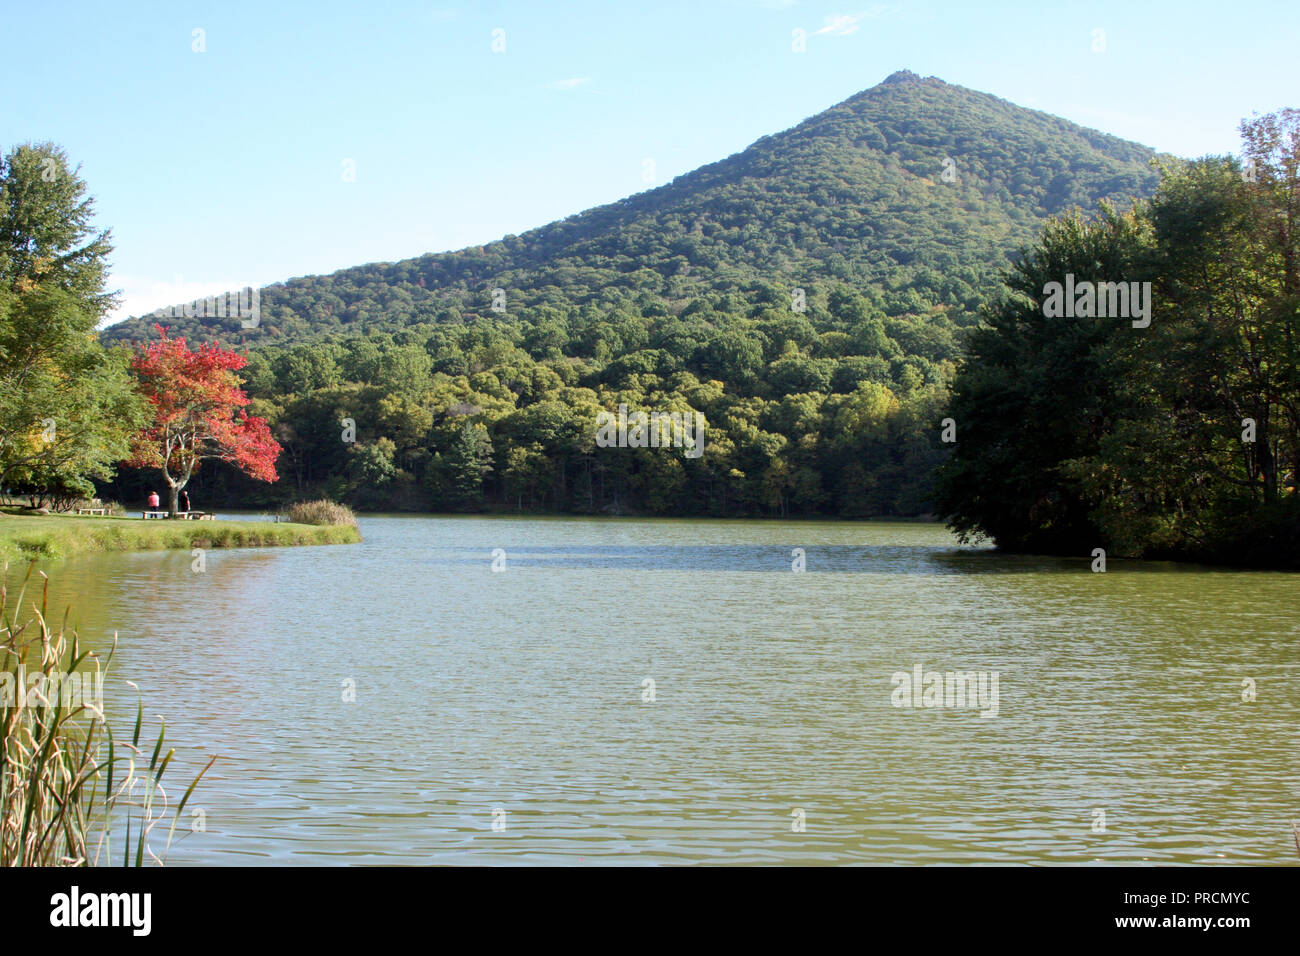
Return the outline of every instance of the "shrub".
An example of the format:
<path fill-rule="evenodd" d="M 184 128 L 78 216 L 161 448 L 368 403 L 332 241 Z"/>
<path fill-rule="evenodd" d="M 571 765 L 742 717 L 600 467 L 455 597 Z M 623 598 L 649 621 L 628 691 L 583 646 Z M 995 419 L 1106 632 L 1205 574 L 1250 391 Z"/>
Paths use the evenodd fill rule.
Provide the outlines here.
<path fill-rule="evenodd" d="M 349 525 L 355 527 L 357 523 L 355 513 L 346 505 L 327 499 L 320 499 L 313 501 L 291 503 L 280 514 L 281 519 L 289 522 L 316 525 Z"/>

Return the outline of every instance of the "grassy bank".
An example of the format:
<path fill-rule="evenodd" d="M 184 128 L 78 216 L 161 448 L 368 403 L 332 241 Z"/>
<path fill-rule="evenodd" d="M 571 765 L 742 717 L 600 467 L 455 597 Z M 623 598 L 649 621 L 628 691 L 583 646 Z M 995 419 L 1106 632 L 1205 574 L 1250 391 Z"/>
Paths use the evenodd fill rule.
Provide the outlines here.
<path fill-rule="evenodd" d="M 89 553 L 175 549 L 258 547 L 359 543 L 360 535 L 356 528 L 348 525 L 322 526 L 279 522 L 150 520 L 126 517 L 95 517 L 60 515 L 0 515 L 0 564 L 35 559 L 54 559 Z"/>

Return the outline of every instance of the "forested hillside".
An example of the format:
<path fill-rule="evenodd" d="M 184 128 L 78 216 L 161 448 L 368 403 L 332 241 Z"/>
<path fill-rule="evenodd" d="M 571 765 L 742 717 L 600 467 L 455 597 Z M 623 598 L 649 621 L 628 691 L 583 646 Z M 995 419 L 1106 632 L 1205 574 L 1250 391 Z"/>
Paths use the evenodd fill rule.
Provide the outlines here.
<path fill-rule="evenodd" d="M 723 514 L 915 514 L 927 511 L 931 472 L 944 455 L 935 427 L 967 329 L 997 292 L 999 275 L 1051 214 L 1109 199 L 1122 208 L 1155 188 L 1150 150 L 975 92 L 904 72 L 790 129 L 664 186 L 486 246 L 292 280 L 262 289 L 259 323 L 245 330 L 238 318 L 168 318 L 173 334 L 252 348 L 247 388 L 286 450 L 278 494 L 297 497 L 320 489 L 365 507 L 426 509 L 495 507 Z M 652 448 L 595 448 L 595 415 L 621 404 L 650 411 L 700 411 L 707 419 L 706 452 L 698 460 Z M 255 502 L 253 489 L 219 472 L 198 479 L 206 495 Z M 153 318 L 141 316 L 106 330 L 106 341 L 139 341 L 152 335 Z M 128 472 L 117 490 L 138 491 Z"/>

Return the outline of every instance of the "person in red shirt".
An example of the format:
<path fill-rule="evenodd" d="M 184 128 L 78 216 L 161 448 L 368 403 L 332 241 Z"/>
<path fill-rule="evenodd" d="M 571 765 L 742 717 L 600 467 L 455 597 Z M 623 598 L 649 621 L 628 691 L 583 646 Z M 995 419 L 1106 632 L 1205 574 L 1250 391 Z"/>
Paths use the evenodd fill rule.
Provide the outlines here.
<path fill-rule="evenodd" d="M 158 494 L 155 492 L 151 492 L 147 498 L 149 510 L 158 510 L 160 506 L 160 500 Z"/>

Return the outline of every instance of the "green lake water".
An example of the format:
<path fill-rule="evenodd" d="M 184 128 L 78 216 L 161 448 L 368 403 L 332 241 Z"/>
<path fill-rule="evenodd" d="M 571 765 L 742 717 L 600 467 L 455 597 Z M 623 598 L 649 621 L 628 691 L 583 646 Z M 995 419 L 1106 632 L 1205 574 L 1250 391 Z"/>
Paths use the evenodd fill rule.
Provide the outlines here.
<path fill-rule="evenodd" d="M 362 545 L 206 552 L 201 573 L 188 552 L 95 556 L 48 567 L 54 606 L 72 605 L 83 639 L 102 650 L 116 631 L 120 645 L 107 686 L 110 712 L 128 733 L 138 684 L 147 715 L 165 715 L 178 762 L 168 774 L 175 796 L 210 753 L 221 757 L 192 799 L 205 827 L 172 845 L 169 864 L 890 863 L 1297 863 L 1290 821 L 1300 819 L 1300 607 L 1295 575 L 1112 561 L 1106 574 L 1091 573 L 1089 560 L 1013 558 L 961 546 L 934 524 L 364 517 Z M 997 673 L 996 717 L 989 706 L 896 706 L 895 673 L 911 674 L 933 672 Z M 793 572 L 794 548 L 803 549 L 806 571 Z"/>

